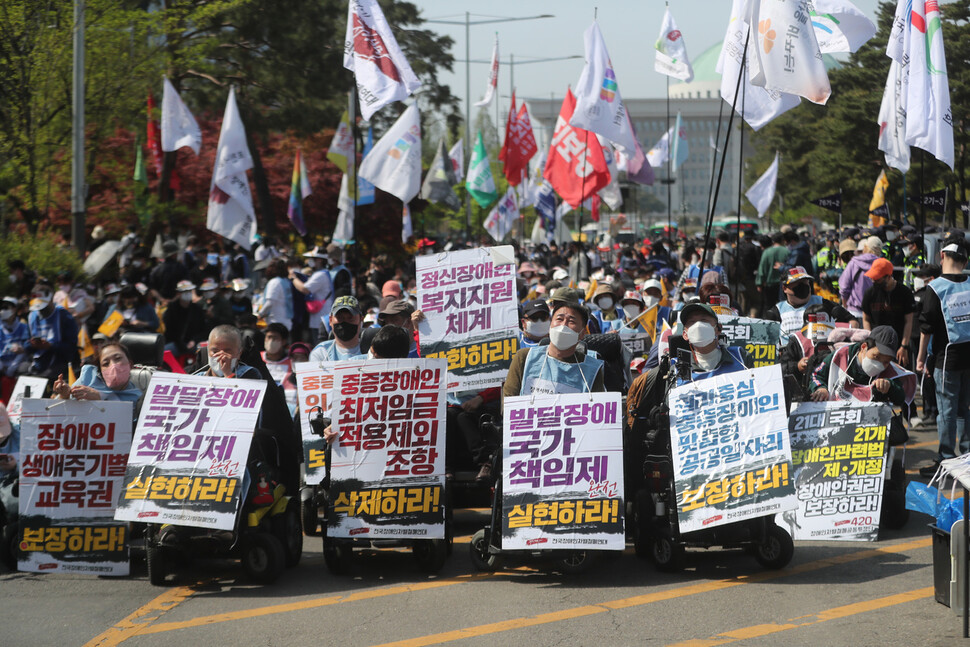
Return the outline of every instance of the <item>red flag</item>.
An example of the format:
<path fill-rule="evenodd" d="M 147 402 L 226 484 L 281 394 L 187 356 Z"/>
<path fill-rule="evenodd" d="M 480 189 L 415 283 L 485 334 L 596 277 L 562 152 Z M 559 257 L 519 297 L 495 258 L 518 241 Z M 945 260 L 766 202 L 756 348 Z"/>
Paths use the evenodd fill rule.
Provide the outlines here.
<path fill-rule="evenodd" d="M 516 112 L 514 90 L 506 127 L 506 134 L 505 141 L 499 155 L 499 159 L 504 162 L 503 172 L 510 186 L 516 186 L 520 184 L 527 169 L 528 163 L 538 150 L 527 109 L 524 102 Z"/>
<path fill-rule="evenodd" d="M 609 183 L 610 175 L 602 149 L 595 134 L 568 124 L 575 108 L 576 101 L 571 91 L 567 91 L 556 125 L 543 177 L 548 180 L 558 194 L 571 206 L 575 208 L 585 199 L 595 194 Z"/>
<path fill-rule="evenodd" d="M 147 131 L 147 144 L 155 167 L 156 177 L 161 178 L 163 163 L 163 152 L 161 146 L 161 142 L 160 129 L 155 119 L 156 107 L 152 93 L 149 90 L 147 102 L 147 114 L 148 118 Z M 180 189 L 180 178 L 177 171 L 177 168 L 173 167 L 169 181 L 169 186 L 174 192 Z"/>
<path fill-rule="evenodd" d="M 599 222 L 600 218 L 600 212 L 601 198 L 598 194 L 594 194 L 590 199 L 590 211 L 591 217 L 594 222 Z"/>

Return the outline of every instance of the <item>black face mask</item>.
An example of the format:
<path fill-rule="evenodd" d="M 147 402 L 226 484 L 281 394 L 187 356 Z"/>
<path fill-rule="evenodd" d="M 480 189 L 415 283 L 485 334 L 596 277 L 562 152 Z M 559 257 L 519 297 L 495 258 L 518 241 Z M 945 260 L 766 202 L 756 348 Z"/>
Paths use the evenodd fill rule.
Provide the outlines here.
<path fill-rule="evenodd" d="M 343 322 L 334 324 L 333 328 L 335 336 L 340 340 L 346 342 L 354 338 L 357 334 L 358 330 L 358 326 L 351 323 Z"/>
<path fill-rule="evenodd" d="M 801 299 L 807 298 L 811 293 L 811 286 L 807 284 L 800 284 L 792 287 L 792 292 L 795 297 Z"/>

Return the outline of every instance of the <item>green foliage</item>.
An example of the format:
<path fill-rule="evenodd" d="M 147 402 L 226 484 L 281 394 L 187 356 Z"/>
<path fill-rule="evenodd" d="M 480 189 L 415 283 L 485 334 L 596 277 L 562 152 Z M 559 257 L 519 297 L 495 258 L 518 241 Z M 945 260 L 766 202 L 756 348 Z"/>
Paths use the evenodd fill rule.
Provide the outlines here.
<path fill-rule="evenodd" d="M 6 294 L 11 287 L 6 269 L 9 261 L 18 259 L 23 261 L 28 269 L 34 271 L 37 275 L 53 279 L 60 271 L 70 271 L 77 277 L 80 273 L 82 265 L 76 254 L 65 248 L 58 236 L 48 232 L 42 232 L 35 235 L 29 234 L 11 234 L 0 238 L 0 275 L 0 291 Z"/>

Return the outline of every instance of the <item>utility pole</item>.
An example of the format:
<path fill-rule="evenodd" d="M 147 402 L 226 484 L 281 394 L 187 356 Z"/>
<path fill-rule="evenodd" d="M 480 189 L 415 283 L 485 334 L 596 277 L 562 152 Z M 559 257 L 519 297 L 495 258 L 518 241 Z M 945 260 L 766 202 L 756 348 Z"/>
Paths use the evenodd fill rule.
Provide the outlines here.
<path fill-rule="evenodd" d="M 80 255 L 84 254 L 86 247 L 85 214 L 86 189 L 85 176 L 85 113 L 85 0 L 74 0 L 73 57 L 72 135 L 72 182 L 71 193 L 72 215 L 72 243 Z"/>

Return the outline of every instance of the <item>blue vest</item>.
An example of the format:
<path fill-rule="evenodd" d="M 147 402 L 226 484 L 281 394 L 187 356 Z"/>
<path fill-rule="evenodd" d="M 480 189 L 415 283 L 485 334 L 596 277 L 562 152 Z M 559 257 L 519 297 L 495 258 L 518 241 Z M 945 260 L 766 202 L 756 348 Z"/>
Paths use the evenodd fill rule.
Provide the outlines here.
<path fill-rule="evenodd" d="M 954 282 L 940 276 L 928 284 L 940 298 L 943 316 L 950 344 L 970 342 L 970 280 L 962 282 Z"/>
<path fill-rule="evenodd" d="M 325 340 L 316 346 L 311 352 L 309 357 L 309 361 L 317 362 L 322 361 L 337 361 L 353 359 L 360 355 L 360 349 L 359 342 L 356 347 L 345 351 L 336 345 L 336 340 Z"/>
<path fill-rule="evenodd" d="M 802 329 L 804 325 L 804 311 L 808 306 L 822 304 L 823 298 L 817 295 L 811 295 L 808 300 L 804 305 L 797 307 L 793 306 L 786 300 L 779 302 L 776 306 L 779 312 L 781 320 L 781 335 L 780 340 L 781 346 L 787 345 L 790 335 L 794 334 Z"/>
<path fill-rule="evenodd" d="M 596 310 L 591 313 L 591 316 L 599 322 L 601 333 L 606 333 L 612 330 L 619 330 L 623 323 L 624 319 L 622 311 L 617 312 L 618 316 L 616 319 L 608 321 L 603 318 L 603 310 Z"/>
<path fill-rule="evenodd" d="M 691 381 L 695 381 L 730 373 L 748 370 L 741 358 L 739 349 L 735 347 L 727 347 L 721 346 L 722 356 L 720 363 L 714 370 L 705 372 L 695 371 L 691 372 Z M 678 386 L 688 383 L 678 377 L 677 382 Z M 676 367 L 676 358 L 671 358 L 671 367 Z"/>
<path fill-rule="evenodd" d="M 542 340 L 535 341 L 525 336 L 524 332 L 520 330 L 519 333 L 519 348 L 529 348 L 538 346 Z"/>
<path fill-rule="evenodd" d="M 529 349 L 525 362 L 519 395 L 531 395 L 532 393 L 555 394 L 588 392 L 604 362 L 587 354 L 582 363 L 566 363 L 548 356 L 546 346 Z"/>

